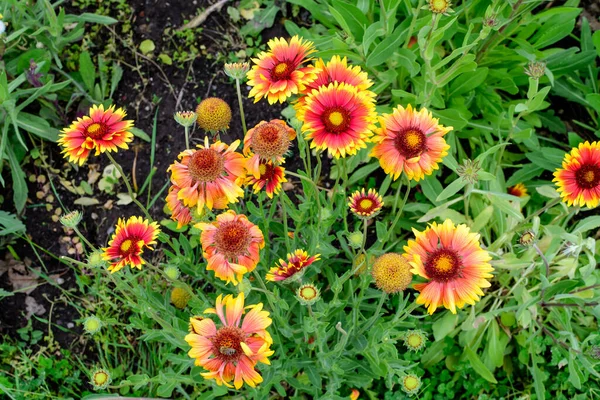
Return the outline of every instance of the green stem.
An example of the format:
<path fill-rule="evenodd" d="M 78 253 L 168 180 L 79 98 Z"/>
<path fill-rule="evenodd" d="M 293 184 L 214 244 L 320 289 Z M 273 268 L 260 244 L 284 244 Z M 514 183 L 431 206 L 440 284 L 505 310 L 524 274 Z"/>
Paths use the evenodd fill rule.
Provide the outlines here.
<path fill-rule="evenodd" d="M 106 152 L 106 154 L 112 163 L 120 174 L 127 188 L 129 195 L 134 203 L 143 211 L 146 217 L 149 221 L 153 221 L 152 217 L 149 214 L 147 210 L 136 198 L 128 179 L 124 173 L 124 172 L 120 165 L 116 161 L 110 153 L 111 152 Z"/>
<path fill-rule="evenodd" d="M 188 126 L 184 126 L 185 133 L 185 137 L 186 149 L 190 150 L 189 149 L 190 147 L 189 144 L 189 128 Z"/>
<path fill-rule="evenodd" d="M 375 312 L 373 315 L 364 326 L 360 330 L 358 335 L 359 335 L 368 330 L 377 320 L 381 311 L 383 304 L 385 301 L 387 297 L 387 293 L 386 292 L 382 292 L 382 293 Z"/>
<path fill-rule="evenodd" d="M 284 235 L 286 246 L 286 253 L 291 251 L 291 250 L 288 232 L 288 228 L 287 215 L 286 206 L 284 202 L 283 197 L 285 195 L 285 191 L 281 190 L 279 197 L 280 204 L 282 209 L 282 216 L 284 228 Z"/>
<path fill-rule="evenodd" d="M 244 135 L 245 136 L 247 132 L 247 129 L 245 120 L 245 116 L 243 108 L 242 98 L 240 84 L 239 79 L 236 79 L 236 87 L 237 93 L 240 112 L 240 116 L 242 124 Z"/>
<path fill-rule="evenodd" d="M 77 227 L 75 227 L 71 228 L 75 231 L 79 238 L 85 242 L 90 248 L 93 251 L 97 250 L 95 246 L 88 241 L 85 237 L 79 230 Z"/>
<path fill-rule="evenodd" d="M 409 194 L 411 189 L 410 182 L 411 181 L 407 180 L 406 190 L 405 195 L 403 199 L 403 201 L 400 206 L 396 213 L 396 216 L 387 233 L 385 238 L 384 239 L 381 243 L 382 246 L 389 240 L 399 219 L 402 214 L 403 209 L 408 199 Z"/>

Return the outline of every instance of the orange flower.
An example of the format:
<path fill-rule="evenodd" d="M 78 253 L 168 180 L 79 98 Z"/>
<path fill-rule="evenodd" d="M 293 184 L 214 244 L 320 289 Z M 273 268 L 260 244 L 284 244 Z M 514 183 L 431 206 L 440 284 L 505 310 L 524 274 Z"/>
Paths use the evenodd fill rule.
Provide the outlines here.
<path fill-rule="evenodd" d="M 398 105 L 391 115 L 385 114 L 379 118 L 380 126 L 376 131 L 372 142 L 377 143 L 371 152 L 371 156 L 378 158 L 381 166 L 387 174 L 391 175 L 395 181 L 403 171 L 408 178 L 417 181 L 423 179 L 425 175 L 429 175 L 438 168 L 438 164 L 447 153 L 450 146 L 446 144 L 443 136 L 453 129 L 452 127 L 444 127 L 438 124 L 438 119 L 432 117 L 431 113 L 424 108 L 417 113 L 410 105 L 405 109 Z"/>
<path fill-rule="evenodd" d="M 285 168 L 276 165 L 271 161 L 262 161 L 261 159 L 259 166 L 259 177 L 257 178 L 252 174 L 248 174 L 246 181 L 246 185 L 252 185 L 254 193 L 256 194 L 264 188 L 268 197 L 273 199 L 273 195 L 279 193 L 283 183 L 288 181 L 285 177 Z"/>
<path fill-rule="evenodd" d="M 140 269 L 145 262 L 141 257 L 144 247 L 146 247 L 152 250 L 150 246 L 156 244 L 156 239 L 160 231 L 156 222 L 151 223 L 141 217 L 131 217 L 126 221 L 119 218 L 115 232 L 112 236 L 107 248 L 103 248 L 102 258 L 111 263 L 108 269 L 111 273 L 115 273 L 127 265 Z"/>
<path fill-rule="evenodd" d="M 58 140 L 59 145 L 63 148 L 62 152 L 67 159 L 71 162 L 75 162 L 81 165 L 86 161 L 91 151 L 94 150 L 96 156 L 107 151 L 117 151 L 117 148 L 128 149 L 127 143 L 133 141 L 133 134 L 129 131 L 133 126 L 133 121 L 122 119 L 127 115 L 121 107 L 116 110 L 114 105 L 105 110 L 103 105 L 93 105 L 89 111 L 89 116 L 85 116 L 74 121 L 69 127 L 62 130 Z"/>
<path fill-rule="evenodd" d="M 288 42 L 282 38 L 271 39 L 267 44 L 270 51 L 258 53 L 258 57 L 252 60 L 255 64 L 247 74 L 248 80 L 248 85 L 253 87 L 249 93 L 249 97 L 254 97 L 256 103 L 265 96 L 271 105 L 278 101 L 282 103 L 293 94 L 297 94 L 304 90 L 306 85 L 316 79 L 317 70 L 311 66 L 304 67 L 301 65 L 310 60 L 306 57 L 314 52 L 313 43 L 294 36 Z"/>
<path fill-rule="evenodd" d="M 356 191 L 350 196 L 348 205 L 351 211 L 359 217 L 362 218 L 371 218 L 379 212 L 384 204 L 382 197 L 377 192 L 375 189 L 369 189 L 366 194 L 364 188 L 360 191 Z"/>
<path fill-rule="evenodd" d="M 266 277 L 266 281 L 288 281 L 288 282 L 296 280 L 300 278 L 305 268 L 309 266 L 314 262 L 320 259 L 320 253 L 310 257 L 306 251 L 299 249 L 287 255 L 287 262 L 282 259 L 279 260 L 279 265 L 272 267 Z"/>
<path fill-rule="evenodd" d="M 561 195 L 562 200 L 570 206 L 573 205 L 583 207 L 593 208 L 597 206 L 600 200 L 600 142 L 593 142 L 591 143 L 587 142 L 579 144 L 578 148 L 573 148 L 570 154 L 566 154 L 562 164 L 562 169 L 558 169 L 554 173 L 557 190 Z"/>
<path fill-rule="evenodd" d="M 207 372 L 200 374 L 206 379 L 214 379 L 219 386 L 224 385 L 231 388 L 231 380 L 236 389 L 240 389 L 244 382 L 252 388 L 263 381 L 260 374 L 255 368 L 258 362 L 270 365 L 268 357 L 275 353 L 270 348 L 273 341 L 266 328 L 272 323 L 269 312 L 262 310 L 264 304 L 249 305 L 244 308 L 244 294 L 240 293 L 237 298 L 230 295 L 225 296 L 219 295 L 216 301 L 216 307 L 205 310 L 204 314 L 217 314 L 222 325 L 218 330 L 212 319 L 199 317 L 190 317 L 190 333 L 185 338 L 186 342 L 193 348 L 188 352 L 188 356 L 195 359 L 195 365 L 203 367 Z M 246 315 L 242 316 L 247 309 Z"/>
<path fill-rule="evenodd" d="M 171 173 L 171 183 L 180 188 L 177 195 L 177 199 L 182 201 L 183 205 L 190 207 L 197 206 L 198 212 L 202 213 L 205 206 L 209 209 L 218 208 L 225 208 L 221 205 L 237 202 L 239 197 L 244 196 L 244 190 L 239 186 L 243 183 L 245 176 L 245 160 L 243 156 L 235 151 L 239 145 L 239 139 L 229 146 L 219 141 L 210 145 L 206 137 L 204 146 L 198 145 L 198 149 L 191 149 L 181 152 L 178 157 L 181 161 L 173 163 L 168 169 Z"/>
<path fill-rule="evenodd" d="M 166 202 L 167 206 L 171 212 L 171 219 L 177 222 L 177 230 L 184 226 L 188 225 L 192 219 L 191 210 L 187 207 L 178 199 L 178 195 L 180 188 L 174 185 L 169 188 L 169 193 L 166 198 Z"/>
<path fill-rule="evenodd" d="M 296 131 L 281 120 L 275 119 L 268 122 L 262 121 L 253 128 L 248 131 L 244 139 L 244 143 L 243 154 L 248 157 L 247 166 L 248 171 L 256 178 L 260 178 L 260 172 L 259 163 L 266 161 L 271 161 L 275 164 L 280 164 L 284 162 L 284 155 L 288 150 L 292 140 L 296 138 Z"/>
<path fill-rule="evenodd" d="M 508 188 L 507 192 L 512 195 L 515 196 L 520 197 L 524 197 L 528 195 L 527 189 L 525 185 L 523 183 L 519 183 L 509 188 Z"/>
<path fill-rule="evenodd" d="M 405 252 L 404 256 L 412 267 L 411 272 L 428 280 L 430 282 L 415 284 L 414 288 L 420 292 L 416 302 L 427 306 L 429 314 L 433 313 L 437 307 L 443 306 L 456 315 L 456 307 L 462 308 L 465 303 L 473 305 L 484 294 L 481 288 L 491 287 L 488 279 L 494 277 L 491 273 L 493 269 L 489 262 L 491 258 L 487 251 L 481 249 L 479 241 L 479 234 L 470 232 L 469 228 L 463 224 L 455 226 L 448 218 L 443 224 L 432 223 L 425 231 L 421 232 L 413 229 L 415 240 L 410 240 L 404 248 Z"/>
<path fill-rule="evenodd" d="M 202 230 L 200 239 L 205 257 L 208 263 L 207 270 L 215 271 L 215 276 L 228 283 L 232 282 L 235 286 L 241 281 L 244 274 L 254 270 L 259 260 L 259 252 L 265 245 L 263 234 L 258 227 L 249 221 L 245 215 L 236 214 L 232 209 L 217 216 L 214 223 L 199 223 L 194 226 Z"/>
<path fill-rule="evenodd" d="M 305 99 L 305 103 L 297 113 L 297 118 L 303 122 L 302 131 L 306 133 L 306 140 L 312 140 L 311 147 L 321 150 L 327 150 L 329 154 L 337 158 L 355 154 L 360 148 L 366 148 L 366 144 L 375 128 L 374 123 L 376 116 L 373 99 L 367 96 L 350 84 L 336 82 L 312 91 Z"/>

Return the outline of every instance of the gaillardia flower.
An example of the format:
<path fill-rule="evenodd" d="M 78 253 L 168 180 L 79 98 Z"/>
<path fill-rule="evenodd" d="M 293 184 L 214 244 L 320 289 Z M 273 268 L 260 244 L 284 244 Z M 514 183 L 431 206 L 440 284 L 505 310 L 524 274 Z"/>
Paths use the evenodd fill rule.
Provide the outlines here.
<path fill-rule="evenodd" d="M 424 347 L 427 340 L 426 336 L 424 331 L 420 330 L 410 330 L 405 332 L 403 340 L 405 345 L 409 350 L 414 351 L 418 351 Z"/>
<path fill-rule="evenodd" d="M 593 208 L 597 206 L 600 200 L 600 142 L 593 142 L 591 143 L 587 142 L 579 144 L 578 148 L 573 148 L 570 154 L 566 154 L 562 164 L 562 169 L 558 169 L 554 173 L 557 190 L 560 193 L 562 200 L 570 206 L 574 205 L 576 206 Z"/>
<path fill-rule="evenodd" d="M 222 280 L 237 285 L 245 273 L 253 271 L 259 261 L 259 252 L 265 245 L 263 234 L 258 227 L 249 221 L 245 215 L 236 214 L 232 209 L 217 216 L 214 223 L 199 223 L 194 226 L 202 231 L 200 239 L 205 257 L 208 263 L 207 270 L 215 271 L 215 276 Z"/>
<path fill-rule="evenodd" d="M 69 127 L 62 130 L 58 140 L 59 145 L 63 148 L 62 152 L 69 161 L 82 165 L 87 159 L 91 151 L 94 150 L 96 156 L 107 151 L 117 151 L 118 148 L 127 149 L 127 144 L 133 140 L 133 134 L 129 131 L 133 126 L 133 121 L 127 120 L 123 120 L 126 115 L 125 111 L 121 108 L 115 110 L 115 106 L 111 106 L 105 110 L 103 105 L 93 105 L 89 111 L 89 116 L 85 116 L 74 121 Z"/>
<path fill-rule="evenodd" d="M 371 273 L 377 287 L 386 293 L 393 294 L 400 292 L 406 289 L 412 281 L 413 277 L 409 263 L 400 254 L 394 253 L 386 253 L 376 259 L 372 266 Z"/>
<path fill-rule="evenodd" d="M 320 259 L 320 253 L 310 257 L 306 251 L 297 248 L 294 252 L 287 254 L 287 261 L 280 259 L 279 264 L 269 270 L 266 276 L 266 281 L 282 281 L 289 282 L 294 281 L 300 278 L 304 270 L 314 262 Z"/>
<path fill-rule="evenodd" d="M 188 354 L 191 358 L 195 358 L 195 365 L 200 366 L 209 371 L 201 374 L 206 379 L 214 379 L 219 386 L 224 385 L 232 388 L 231 381 L 236 389 L 240 389 L 244 382 L 252 388 L 264 380 L 255 368 L 258 362 L 270 365 L 268 357 L 275 353 L 269 348 L 273 342 L 266 328 L 272 323 L 269 312 L 262 310 L 262 303 L 244 307 L 244 294 L 240 293 L 237 298 L 230 295 L 225 296 L 219 295 L 216 301 L 216 307 L 204 311 L 205 314 L 217 314 L 222 325 L 218 329 L 212 319 L 199 317 L 190 318 L 190 333 L 185 338 L 186 342 L 192 347 Z"/>
<path fill-rule="evenodd" d="M 192 297 L 190 293 L 185 289 L 181 287 L 176 287 L 171 290 L 170 299 L 171 303 L 176 307 L 180 309 L 184 309 L 187 305 L 189 301 Z"/>
<path fill-rule="evenodd" d="M 229 124 L 231 121 L 232 116 L 230 107 L 224 100 L 214 97 L 213 97 L 202 100 L 199 104 L 196 109 L 197 120 L 196 121 L 199 127 L 208 131 L 223 131 L 229 128 Z"/>
<path fill-rule="evenodd" d="M 512 195 L 515 196 L 520 197 L 524 197 L 528 195 L 527 189 L 525 185 L 523 183 L 519 183 L 515 185 L 508 188 L 507 192 Z"/>
<path fill-rule="evenodd" d="M 92 374 L 90 384 L 93 386 L 94 390 L 103 390 L 107 388 L 110 384 L 112 380 L 110 373 L 104 369 L 100 368 L 95 370 Z"/>
<path fill-rule="evenodd" d="M 296 296 L 299 302 L 303 305 L 311 305 L 318 301 L 320 297 L 320 291 L 315 285 L 308 283 L 310 284 L 304 284 L 299 287 L 296 292 Z"/>
<path fill-rule="evenodd" d="M 443 306 L 455 314 L 457 307 L 462 308 L 465 303 L 473 305 L 485 293 L 480 289 L 491 286 L 487 279 L 492 278 L 493 267 L 489 264 L 491 258 L 487 251 L 482 250 L 479 241 L 479 234 L 470 232 L 469 228 L 463 224 L 455 226 L 448 218 L 443 224 L 433 223 L 422 232 L 413 229 L 415 240 L 409 240 L 404 255 L 412 267 L 412 272 L 428 280 L 430 282 L 415 284 L 414 288 L 420 292 L 416 302 L 427 306 L 430 315 L 439 307 Z"/>
<path fill-rule="evenodd" d="M 255 64 L 247 74 L 248 80 L 247 84 L 252 87 L 248 97 L 254 97 L 256 103 L 265 96 L 271 105 L 278 101 L 282 103 L 293 94 L 297 94 L 305 90 L 305 86 L 316 79 L 317 69 L 312 66 L 303 66 L 304 62 L 309 62 L 308 55 L 314 52 L 313 43 L 294 36 L 288 42 L 282 38 L 275 38 L 268 42 L 269 51 L 259 53 L 258 58 L 252 59 Z"/>
<path fill-rule="evenodd" d="M 401 376 L 402 390 L 410 396 L 416 394 L 419 390 L 422 384 L 421 379 L 416 375 L 412 373 Z"/>
<path fill-rule="evenodd" d="M 235 63 L 225 63 L 224 67 L 224 71 L 226 75 L 232 78 L 237 80 L 241 80 L 245 78 L 247 73 L 250 68 L 249 62 L 237 62 Z"/>
<path fill-rule="evenodd" d="M 425 175 L 429 175 L 438 168 L 438 164 L 447 153 L 450 146 L 446 144 L 443 136 L 453 129 L 452 127 L 444 127 L 438 123 L 438 119 L 432 117 L 431 113 L 424 108 L 417 113 L 410 104 L 406 109 L 398 105 L 391 114 L 385 114 L 379 118 L 380 126 L 376 131 L 372 141 L 377 143 L 370 154 L 379 159 L 380 164 L 386 173 L 392 176 L 395 181 L 403 171 L 409 179 L 417 181 L 423 179 Z"/>
<path fill-rule="evenodd" d="M 307 140 L 311 140 L 311 148 L 316 148 L 320 150 L 326 150 L 336 158 L 353 155 L 362 148 L 366 148 L 366 144 L 375 128 L 374 124 L 376 116 L 373 98 L 366 95 L 364 91 L 360 91 L 350 84 L 336 82 L 312 91 L 304 100 L 304 105 L 297 110 L 297 118 L 303 122 L 302 130 Z"/>
<path fill-rule="evenodd" d="M 211 210 L 215 207 L 215 203 L 222 205 L 237 202 L 239 197 L 243 196 L 244 192 L 240 185 L 244 182 L 246 161 L 243 156 L 235 151 L 239 145 L 239 139 L 228 146 L 228 145 L 219 141 L 209 145 L 208 138 L 205 138 L 204 146 L 198 145 L 198 149 L 191 149 L 181 152 L 178 157 L 180 160 L 171 165 L 168 170 L 171 171 L 171 182 L 179 188 L 177 199 L 182 200 L 183 204 L 188 207 L 197 206 L 199 214 L 206 207 Z"/>
<path fill-rule="evenodd" d="M 292 140 L 296 138 L 296 131 L 288 126 L 284 121 L 276 119 L 269 122 L 262 121 L 253 128 L 248 131 L 244 139 L 244 143 L 243 154 L 248 157 L 247 166 L 248 171 L 256 178 L 260 178 L 260 163 L 266 161 L 271 161 L 276 164 L 280 164 L 284 162 L 284 155 L 288 150 Z"/>
<path fill-rule="evenodd" d="M 382 197 L 377 192 L 375 189 L 370 189 L 365 193 L 364 187 L 361 191 L 356 191 L 350 196 L 348 205 L 353 213 L 359 217 L 368 219 L 374 217 L 381 209 L 384 204 Z"/>
<path fill-rule="evenodd" d="M 285 169 L 275 164 L 271 161 L 265 161 L 261 160 L 258 167 L 259 177 L 255 177 L 253 173 L 249 173 L 245 182 L 246 185 L 251 185 L 255 194 L 264 188 L 268 197 L 273 199 L 273 195 L 279 193 L 283 183 L 288 181 L 285 177 Z"/>
<path fill-rule="evenodd" d="M 150 246 L 156 244 L 156 239 L 160 231 L 156 222 L 151 223 L 141 217 L 130 217 L 127 221 L 119 218 L 115 232 L 108 244 L 108 248 L 103 248 L 103 259 L 111 263 L 108 269 L 111 273 L 115 273 L 127 265 L 133 268 L 137 268 L 141 270 L 141 266 L 146 263 L 141 256 L 145 247 L 153 250 Z"/>
<path fill-rule="evenodd" d="M 187 225 L 191 222 L 192 218 L 191 210 L 183 204 L 183 203 L 179 198 L 178 200 L 178 195 L 180 188 L 174 185 L 169 188 L 169 192 L 166 198 L 166 202 L 167 206 L 171 212 L 171 219 L 177 222 L 177 230 Z"/>

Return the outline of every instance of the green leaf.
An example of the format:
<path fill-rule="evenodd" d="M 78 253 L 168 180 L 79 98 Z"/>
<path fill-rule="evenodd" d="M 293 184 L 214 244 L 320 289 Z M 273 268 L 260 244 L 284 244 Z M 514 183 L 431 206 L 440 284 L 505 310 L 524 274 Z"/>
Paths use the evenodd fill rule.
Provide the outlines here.
<path fill-rule="evenodd" d="M 493 214 L 494 210 L 493 206 L 487 206 L 483 211 L 478 214 L 473 223 L 470 229 L 474 232 L 478 232 L 480 231 L 487 225 Z"/>
<path fill-rule="evenodd" d="M 8 99 L 9 94 L 7 77 L 6 72 L 4 69 L 0 72 L 0 104 L 1 104 L 7 99 Z"/>
<path fill-rule="evenodd" d="M 412 51 L 408 49 L 401 48 L 396 50 L 394 59 L 398 61 L 399 65 L 405 68 L 409 72 L 411 77 L 413 77 L 418 74 L 420 70 L 420 66 L 417 61 L 417 57 Z"/>
<path fill-rule="evenodd" d="M 120 65 L 113 62 L 112 67 L 111 83 L 110 96 L 108 97 L 112 97 L 114 92 L 117 88 L 119 83 L 122 78 L 123 74 L 123 70 L 120 66 Z"/>
<path fill-rule="evenodd" d="M 518 183 L 523 183 L 528 181 L 540 175 L 544 170 L 544 169 L 533 164 L 525 164 L 522 168 L 518 170 L 510 177 L 506 183 L 508 187 L 516 185 Z"/>
<path fill-rule="evenodd" d="M 498 383 L 491 371 L 484 364 L 473 350 L 469 346 L 465 346 L 464 353 L 469 361 L 471 366 L 475 372 L 486 380 L 491 383 L 497 384 Z"/>
<path fill-rule="evenodd" d="M 0 230 L 0 236 L 2 236 L 18 232 L 25 232 L 26 227 L 15 215 L 2 210 L 0 210 L 0 224 L 4 229 Z"/>
<path fill-rule="evenodd" d="M 444 315 L 433 323 L 432 328 L 435 340 L 436 341 L 440 341 L 444 339 L 449 334 L 454 330 L 458 321 L 458 315 L 447 312 Z"/>
<path fill-rule="evenodd" d="M 95 76 L 95 67 L 90 55 L 89 52 L 85 51 L 80 54 L 79 61 L 79 71 L 81 75 L 83 81 L 85 85 L 89 92 L 93 90 L 94 86 Z"/>
<path fill-rule="evenodd" d="M 155 49 L 155 45 L 153 41 L 149 39 L 146 39 L 140 43 L 139 48 L 142 53 L 142 54 L 146 55 L 154 51 Z"/>
<path fill-rule="evenodd" d="M 368 56 L 371 45 L 375 39 L 383 35 L 384 33 L 381 20 L 374 23 L 369 25 L 368 26 L 363 36 L 362 47 L 363 45 L 363 53 Z"/>
<path fill-rule="evenodd" d="M 13 185 L 13 199 L 17 212 L 21 213 L 25 206 L 27 200 L 28 190 L 27 184 L 25 179 L 25 175 L 16 157 L 12 147 L 10 145 L 4 150 L 8 156 L 10 166 Z"/>
<path fill-rule="evenodd" d="M 134 134 L 133 135 L 147 142 L 151 142 L 151 139 L 149 135 L 147 134 L 142 130 L 134 127 L 130 129 L 130 132 Z"/>
<path fill-rule="evenodd" d="M 436 199 L 437 203 L 444 200 L 454 195 L 455 194 L 465 186 L 468 182 L 462 179 L 463 178 L 458 178 L 449 185 L 440 193 Z"/>
<path fill-rule="evenodd" d="M 466 93 L 474 89 L 482 84 L 485 80 L 488 75 L 488 68 L 479 68 L 472 74 L 465 74 L 455 79 L 450 86 L 448 98 Z"/>
<path fill-rule="evenodd" d="M 596 52 L 600 57 L 600 30 L 598 31 L 597 31 L 593 34 L 592 39 L 594 46 L 596 50 Z"/>
<path fill-rule="evenodd" d="M 369 67 L 374 67 L 382 64 L 387 61 L 394 52 L 399 49 L 403 41 L 407 31 L 401 30 L 399 25 L 392 35 L 387 37 L 378 44 L 373 51 L 367 58 L 366 65 Z"/>
<path fill-rule="evenodd" d="M 362 41 L 365 26 L 369 25 L 369 22 L 366 16 L 355 6 L 339 0 L 333 0 L 331 6 L 329 6 L 329 10 L 334 17 L 347 32 L 351 36 L 358 42 Z"/>
<path fill-rule="evenodd" d="M 23 112 L 17 113 L 16 123 L 18 127 L 23 129 L 41 138 L 52 142 L 56 142 L 58 138 L 59 132 L 58 130 L 50 126 L 46 120 L 35 115 Z"/>
<path fill-rule="evenodd" d="M 572 232 L 572 233 L 576 234 L 579 233 L 583 233 L 593 229 L 596 229 L 600 227 L 600 216 L 591 216 L 585 218 L 578 223 Z"/>
<path fill-rule="evenodd" d="M 543 373 L 539 368 L 535 362 L 533 362 L 533 367 L 532 367 L 534 386 L 535 390 L 538 400 L 545 400 L 545 387 L 544 383 L 545 377 Z"/>
<path fill-rule="evenodd" d="M 65 22 L 87 22 L 105 25 L 109 25 L 114 24 L 118 22 L 118 20 L 107 16 L 89 13 L 84 13 L 77 15 L 67 15 L 65 18 Z"/>

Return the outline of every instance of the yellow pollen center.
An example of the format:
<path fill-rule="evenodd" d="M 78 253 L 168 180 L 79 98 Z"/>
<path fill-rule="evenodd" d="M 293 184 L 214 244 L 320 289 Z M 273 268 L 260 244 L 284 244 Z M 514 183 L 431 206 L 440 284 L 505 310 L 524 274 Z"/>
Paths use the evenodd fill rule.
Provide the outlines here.
<path fill-rule="evenodd" d="M 447 272 L 451 270 L 453 266 L 453 259 L 450 257 L 446 255 L 442 255 L 438 260 L 436 260 L 434 267 L 435 269 L 441 272 Z"/>
<path fill-rule="evenodd" d="M 595 178 L 595 175 L 593 171 L 588 171 L 584 174 L 583 179 L 588 182 L 593 182 Z"/>
<path fill-rule="evenodd" d="M 267 169 L 265 164 L 260 164 L 259 167 L 259 171 L 260 175 L 264 175 L 266 173 L 266 169 Z"/>
<path fill-rule="evenodd" d="M 316 293 L 317 294 L 314 288 L 310 287 L 306 287 L 302 289 L 300 294 L 303 299 L 310 300 L 316 297 Z"/>
<path fill-rule="evenodd" d="M 406 146 L 412 149 L 416 149 L 421 143 L 421 138 L 418 132 L 410 131 L 406 133 L 405 142 Z"/>
<path fill-rule="evenodd" d="M 362 209 L 368 209 L 372 207 L 373 205 L 373 201 L 370 199 L 365 198 L 360 201 L 359 204 Z"/>
<path fill-rule="evenodd" d="M 106 373 L 100 372 L 101 373 L 97 373 L 94 377 L 94 380 L 96 384 L 100 385 L 104 384 L 107 380 L 107 376 Z"/>
<path fill-rule="evenodd" d="M 275 73 L 280 74 L 281 74 L 285 73 L 288 67 L 286 63 L 279 63 L 275 68 Z"/>
<path fill-rule="evenodd" d="M 408 390 L 412 390 L 418 387 L 418 383 L 419 383 L 417 379 L 413 377 L 409 376 L 410 377 L 405 378 L 404 383 L 405 388 Z"/>
<path fill-rule="evenodd" d="M 101 129 L 101 125 L 97 123 L 94 123 L 87 127 L 87 131 L 92 134 L 96 133 Z"/>
<path fill-rule="evenodd" d="M 446 11 L 449 6 L 449 2 L 446 0 L 433 0 L 430 2 L 430 6 L 431 10 L 437 12 L 442 13 Z"/>
<path fill-rule="evenodd" d="M 123 252 L 126 252 L 131 248 L 132 244 L 132 240 L 128 239 L 122 243 L 120 247 Z"/>
<path fill-rule="evenodd" d="M 329 116 L 329 120 L 333 125 L 337 126 L 341 125 L 344 121 L 344 117 L 343 117 L 342 113 L 341 113 L 337 111 L 333 111 Z"/>

